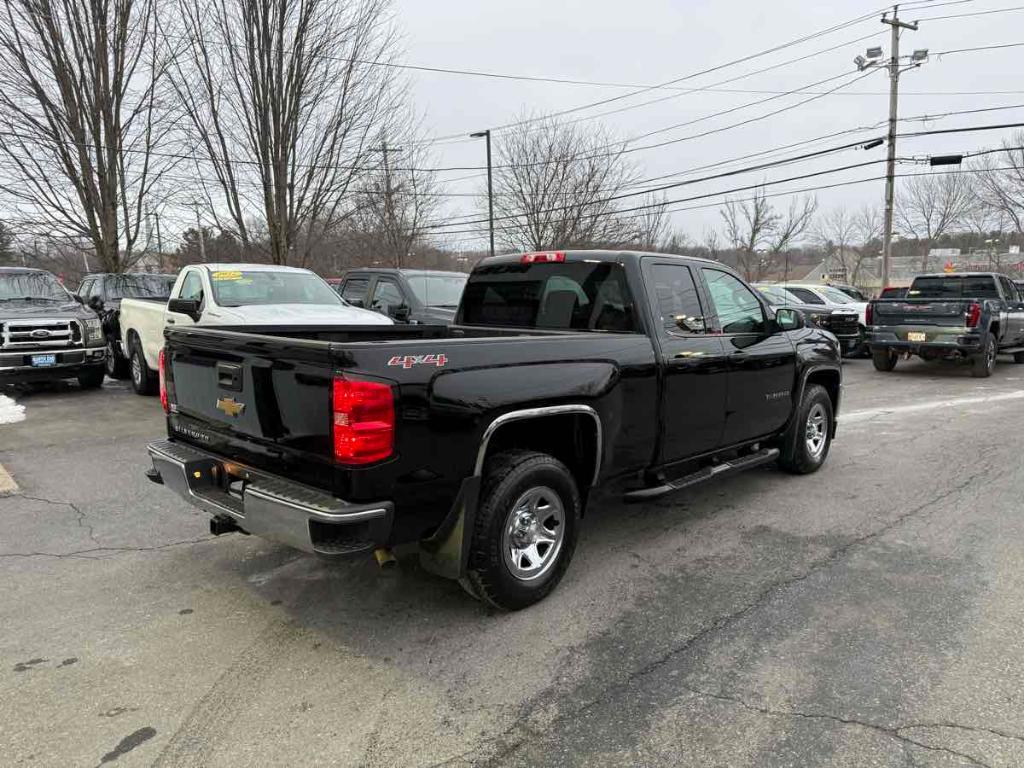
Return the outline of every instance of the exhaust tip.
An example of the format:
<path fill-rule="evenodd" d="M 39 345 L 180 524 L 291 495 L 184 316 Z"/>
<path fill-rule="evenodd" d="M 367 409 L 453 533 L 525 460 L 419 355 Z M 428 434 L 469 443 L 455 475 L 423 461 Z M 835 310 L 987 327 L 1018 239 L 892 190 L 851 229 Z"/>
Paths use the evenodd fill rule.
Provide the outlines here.
<path fill-rule="evenodd" d="M 389 570 L 394 568 L 398 562 L 391 550 L 387 548 L 378 548 L 374 550 L 374 556 L 378 564 L 382 570 Z"/>

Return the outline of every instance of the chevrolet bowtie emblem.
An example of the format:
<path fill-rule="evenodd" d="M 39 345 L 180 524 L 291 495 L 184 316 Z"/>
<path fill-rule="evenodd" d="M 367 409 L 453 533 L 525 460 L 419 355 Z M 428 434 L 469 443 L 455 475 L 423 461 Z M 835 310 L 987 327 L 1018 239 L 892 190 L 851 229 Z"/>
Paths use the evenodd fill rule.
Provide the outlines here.
<path fill-rule="evenodd" d="M 237 402 L 232 398 L 222 398 L 217 400 L 216 407 L 230 417 L 236 417 L 242 413 L 245 408 L 245 404 Z"/>

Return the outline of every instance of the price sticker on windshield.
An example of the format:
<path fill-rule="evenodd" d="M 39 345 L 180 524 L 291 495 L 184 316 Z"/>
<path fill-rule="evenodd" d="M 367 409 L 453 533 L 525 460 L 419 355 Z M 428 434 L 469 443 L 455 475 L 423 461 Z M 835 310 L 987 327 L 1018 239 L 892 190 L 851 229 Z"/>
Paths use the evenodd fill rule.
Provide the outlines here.
<path fill-rule="evenodd" d="M 216 271 L 211 274 L 212 279 L 218 281 L 228 281 L 241 280 L 242 276 L 242 271 Z"/>

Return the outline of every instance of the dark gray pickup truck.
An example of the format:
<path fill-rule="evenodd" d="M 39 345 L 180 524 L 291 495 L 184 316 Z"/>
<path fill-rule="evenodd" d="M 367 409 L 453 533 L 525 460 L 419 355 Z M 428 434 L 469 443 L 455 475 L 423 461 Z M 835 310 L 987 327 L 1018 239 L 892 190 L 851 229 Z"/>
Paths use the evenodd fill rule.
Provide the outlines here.
<path fill-rule="evenodd" d="M 995 273 L 946 273 L 918 276 L 913 282 L 904 298 L 874 300 L 868 305 L 866 317 L 869 330 L 868 339 L 875 368 L 880 371 L 892 371 L 901 355 L 917 355 L 926 360 L 945 359 L 970 363 L 973 377 L 987 377 L 991 375 L 998 354 L 1012 354 L 1016 363 L 1024 363 L 1024 305 L 1015 285 L 1008 277 Z"/>

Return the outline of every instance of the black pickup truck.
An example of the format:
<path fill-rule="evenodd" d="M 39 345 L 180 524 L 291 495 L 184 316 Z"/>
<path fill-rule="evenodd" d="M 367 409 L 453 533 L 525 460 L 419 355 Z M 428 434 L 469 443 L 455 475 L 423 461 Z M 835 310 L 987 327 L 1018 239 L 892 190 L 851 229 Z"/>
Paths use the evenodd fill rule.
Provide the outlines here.
<path fill-rule="evenodd" d="M 572 557 L 585 507 L 598 491 L 641 502 L 732 472 L 774 461 L 794 473 L 813 473 L 825 461 L 835 432 L 841 381 L 840 353 L 833 335 L 805 324 L 799 311 L 770 309 L 764 299 L 721 263 L 673 256 L 608 251 L 559 251 L 487 258 L 474 268 L 452 325 L 343 328 L 168 328 L 160 371 L 169 438 L 149 445 L 153 466 L 148 475 L 211 514 L 213 533 L 242 530 L 324 556 L 375 552 L 379 560 L 390 558 L 389 547 L 416 543 L 426 568 L 459 581 L 474 595 L 504 609 L 520 609 L 546 596 L 560 580 Z"/>
<path fill-rule="evenodd" d="M 917 276 L 903 298 L 873 300 L 867 307 L 866 317 L 869 328 L 868 340 L 875 368 L 886 373 L 894 369 L 901 355 L 917 355 L 926 360 L 944 359 L 970 363 L 972 376 L 985 378 L 991 375 L 998 354 L 1012 354 L 1015 362 L 1024 364 L 1024 305 L 1015 285 L 1008 277 L 995 273 L 944 273 Z"/>

